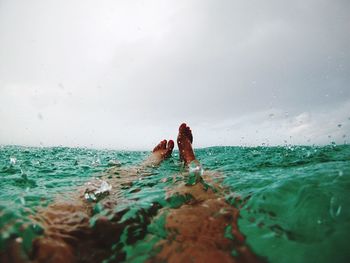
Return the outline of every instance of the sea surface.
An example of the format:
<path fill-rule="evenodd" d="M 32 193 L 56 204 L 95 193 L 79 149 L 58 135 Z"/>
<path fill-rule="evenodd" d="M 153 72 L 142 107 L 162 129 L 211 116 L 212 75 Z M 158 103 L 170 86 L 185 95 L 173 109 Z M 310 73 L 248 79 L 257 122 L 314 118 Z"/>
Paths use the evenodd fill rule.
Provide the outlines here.
<path fill-rule="evenodd" d="M 214 179 L 226 189 L 224 194 L 228 203 L 238 196 L 246 202 L 240 207 L 239 228 L 244 235 L 248 245 L 254 253 L 271 263 L 334 262 L 350 262 L 350 145 L 306 146 L 288 146 L 281 147 L 214 147 L 194 150 L 205 170 L 216 171 L 219 175 Z M 137 152 L 58 147 L 46 148 L 38 148 L 14 146 L 0 146 L 0 251 L 5 251 L 10 240 L 19 237 L 23 239 L 22 248 L 29 253 L 34 239 L 43 234 L 45 230 L 30 219 L 39 209 L 48 205 L 58 199 L 64 199 L 67 195 L 94 178 L 99 178 L 104 171 L 114 166 L 133 167 L 146 158 L 150 152 Z M 135 183 L 127 185 L 119 190 L 124 199 L 131 202 L 124 202 L 123 206 L 129 209 L 126 216 L 133 217 L 155 202 L 163 206 L 180 207 L 183 200 L 166 200 L 166 190 L 185 180 L 181 173 L 183 169 L 178 159 L 178 152 L 175 151 L 172 157 L 157 167 L 150 169 L 148 175 L 139 178 Z M 164 217 L 150 220 L 142 232 L 130 232 L 126 227 L 117 248 L 125 254 L 123 260 L 130 262 L 144 262 L 152 252 L 153 245 L 167 234 L 164 228 Z M 95 216 L 90 219 L 92 225 L 96 216 L 104 212 L 97 200 L 94 204 Z M 133 242 L 128 242 L 128 235 L 133 235 Z"/>

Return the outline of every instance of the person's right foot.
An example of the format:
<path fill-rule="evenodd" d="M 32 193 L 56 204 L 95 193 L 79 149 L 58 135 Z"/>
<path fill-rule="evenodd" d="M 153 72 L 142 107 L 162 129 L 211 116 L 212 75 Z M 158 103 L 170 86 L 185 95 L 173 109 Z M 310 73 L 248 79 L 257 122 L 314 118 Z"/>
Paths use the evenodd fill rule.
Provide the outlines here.
<path fill-rule="evenodd" d="M 178 146 L 180 155 L 180 160 L 184 161 L 187 166 L 191 161 L 195 160 L 195 157 L 192 146 L 193 138 L 191 130 L 191 129 L 184 123 L 180 125 L 179 129 L 179 133 L 177 139 Z"/>

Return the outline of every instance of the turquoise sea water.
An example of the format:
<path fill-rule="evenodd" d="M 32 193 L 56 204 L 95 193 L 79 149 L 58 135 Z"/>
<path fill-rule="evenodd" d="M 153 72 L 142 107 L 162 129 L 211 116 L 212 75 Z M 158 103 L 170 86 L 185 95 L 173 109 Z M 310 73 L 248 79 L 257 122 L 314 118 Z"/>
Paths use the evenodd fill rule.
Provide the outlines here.
<path fill-rule="evenodd" d="M 219 175 L 214 179 L 226 189 L 225 195 L 228 202 L 238 195 L 247 202 L 241 207 L 238 225 L 252 251 L 270 262 L 350 262 L 350 252 L 348 242 L 350 234 L 350 145 L 330 145 L 321 147 L 299 146 L 246 148 L 242 147 L 215 147 L 196 150 L 196 155 L 206 170 L 217 171 Z M 23 240 L 23 251 L 31 251 L 31 243 L 34 238 L 43 234 L 45 230 L 30 220 L 30 215 L 35 215 L 39 207 L 46 207 L 55 199 L 62 198 L 93 178 L 99 177 L 118 161 L 124 167 L 131 167 L 139 163 L 148 156 L 149 152 L 134 152 L 56 147 L 52 148 L 34 148 L 14 146 L 0 146 L 0 250 L 5 251 L 10 240 L 20 236 Z M 166 234 L 163 217 L 146 220 L 148 208 L 156 203 L 163 207 L 180 207 L 184 200 L 166 200 L 166 190 L 185 180 L 181 175 L 181 168 L 176 151 L 173 157 L 162 163 L 160 167 L 150 169 L 148 175 L 120 189 L 119 195 L 127 200 L 120 209 L 128 209 L 122 220 L 143 215 L 139 228 L 133 229 L 126 227 L 118 244 L 114 244 L 119 253 L 124 255 L 120 261 L 143 262 L 152 252 L 153 245 Z M 91 225 L 98 215 L 104 212 L 96 202 Z M 158 210 L 152 210 L 152 217 Z M 176 178 L 171 181 L 166 178 Z"/>

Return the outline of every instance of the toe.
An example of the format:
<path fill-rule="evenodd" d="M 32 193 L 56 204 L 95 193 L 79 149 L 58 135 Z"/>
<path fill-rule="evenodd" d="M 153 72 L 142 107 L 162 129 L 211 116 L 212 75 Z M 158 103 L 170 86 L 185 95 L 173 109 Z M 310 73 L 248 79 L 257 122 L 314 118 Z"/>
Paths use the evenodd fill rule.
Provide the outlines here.
<path fill-rule="evenodd" d="M 172 151 L 174 148 L 174 141 L 173 140 L 169 140 L 168 142 L 168 146 L 167 147 L 169 151 Z"/>
<path fill-rule="evenodd" d="M 186 128 L 187 127 L 186 123 L 182 123 L 179 128 L 179 132 L 183 132 Z"/>
<path fill-rule="evenodd" d="M 160 149 L 161 141 L 158 145 L 157 144 L 153 150 L 153 152 L 154 152 Z"/>
<path fill-rule="evenodd" d="M 167 145 L 166 152 L 164 157 L 167 158 L 169 158 L 171 156 L 174 146 L 174 142 L 173 140 L 169 140 Z"/>
<path fill-rule="evenodd" d="M 165 140 L 163 140 L 160 142 L 159 143 L 153 150 L 153 152 L 164 149 L 166 149 L 167 141 Z"/>
<path fill-rule="evenodd" d="M 160 144 L 160 148 L 162 149 L 166 149 L 167 141 L 168 140 L 163 140 Z"/>

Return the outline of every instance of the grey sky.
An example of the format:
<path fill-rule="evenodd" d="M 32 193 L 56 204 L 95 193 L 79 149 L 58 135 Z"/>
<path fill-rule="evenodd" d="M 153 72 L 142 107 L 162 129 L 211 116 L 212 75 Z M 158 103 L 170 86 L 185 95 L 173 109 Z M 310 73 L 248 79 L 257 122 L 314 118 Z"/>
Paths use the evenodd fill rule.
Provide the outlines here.
<path fill-rule="evenodd" d="M 0 144 L 85 146 L 124 149 L 147 149 L 161 139 L 176 137 L 177 127 L 182 122 L 186 122 L 194 129 L 195 145 L 199 147 L 214 145 L 309 144 L 344 143 L 350 135 L 350 2 L 345 0 L 249 1 L 222 0 L 174 1 L 155 0 L 151 1 L 81 0 L 60 1 L 46 0 L 0 0 Z"/>

